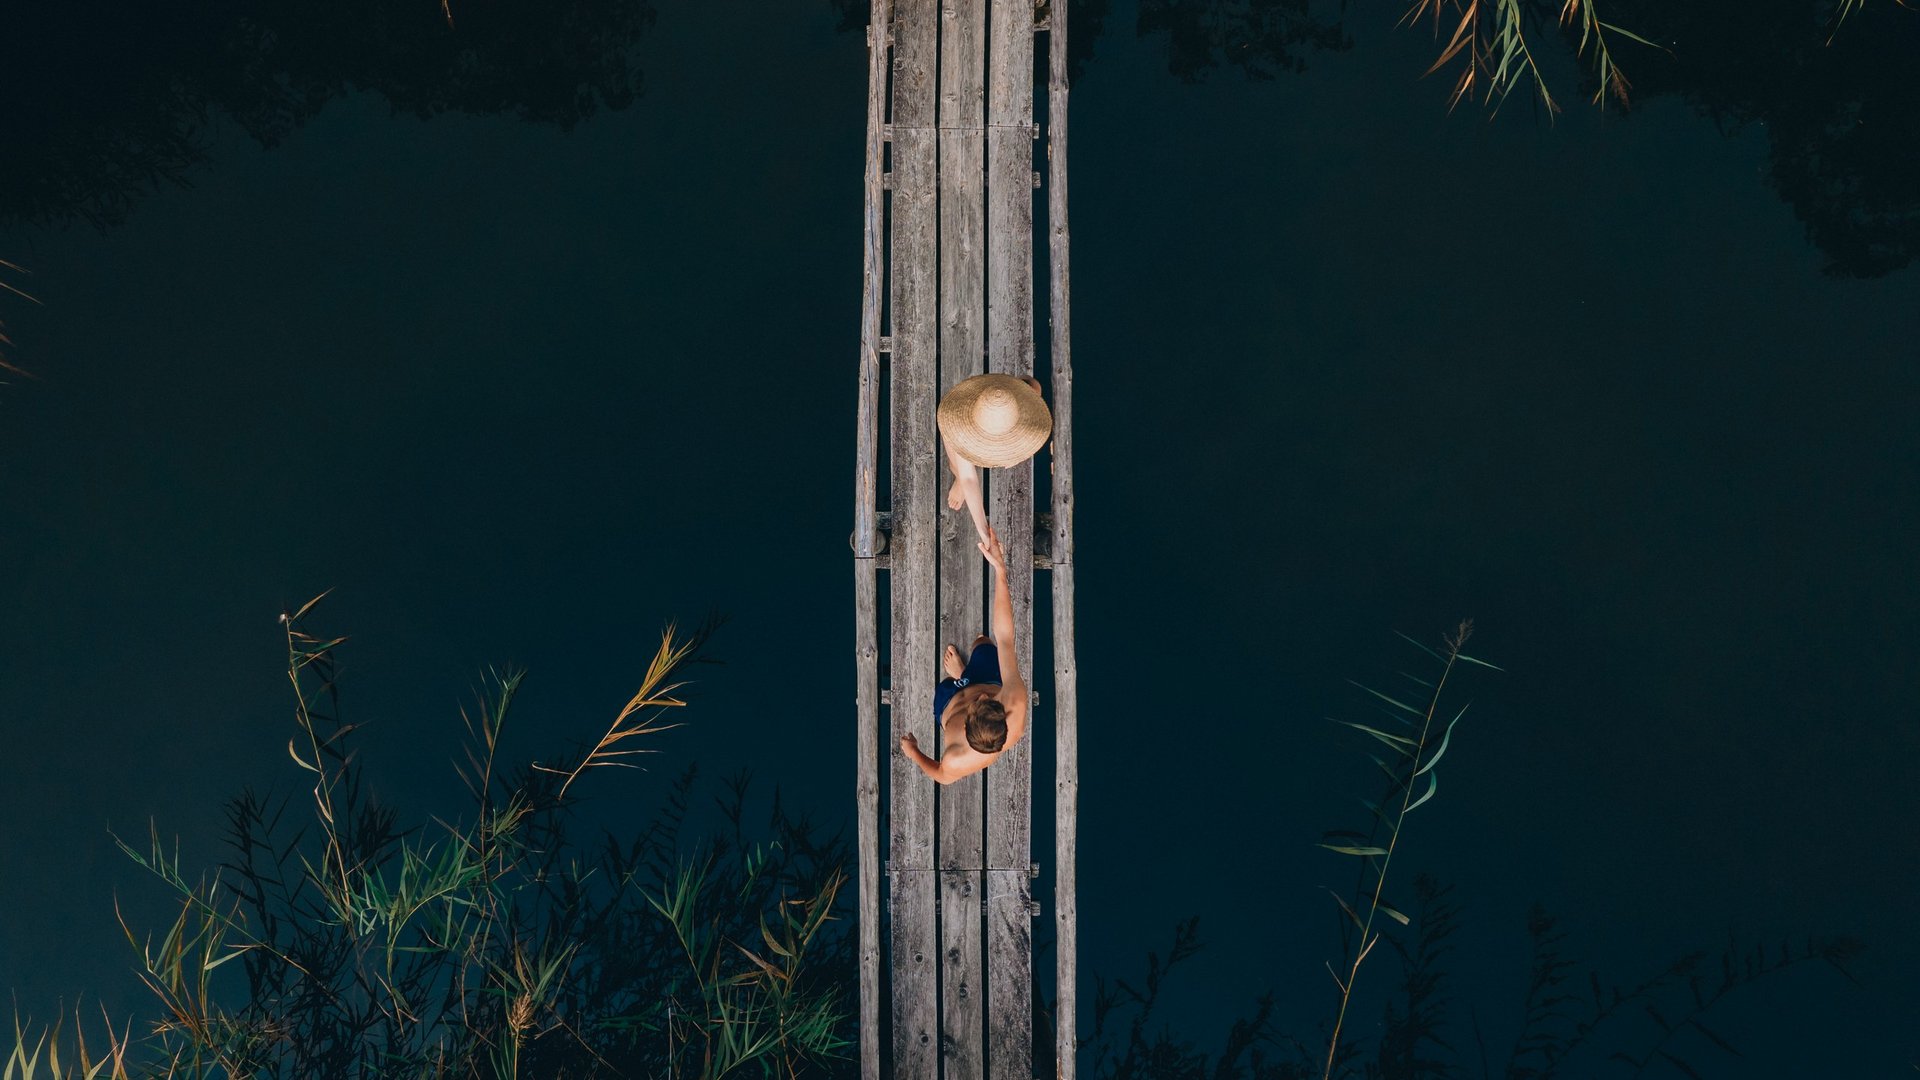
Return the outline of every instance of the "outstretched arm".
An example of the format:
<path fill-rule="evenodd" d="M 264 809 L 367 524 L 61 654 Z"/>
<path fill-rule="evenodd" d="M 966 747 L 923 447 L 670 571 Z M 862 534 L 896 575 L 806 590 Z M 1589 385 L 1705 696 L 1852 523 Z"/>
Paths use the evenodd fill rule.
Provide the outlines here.
<path fill-rule="evenodd" d="M 984 499 L 979 468 L 956 455 L 949 445 L 946 449 L 947 460 L 956 485 L 964 499 L 964 504 L 982 541 L 986 539 L 990 530 L 984 508 Z"/>
<path fill-rule="evenodd" d="M 1007 746 L 1013 745 L 1026 730 L 1028 691 L 1019 668 L 1017 645 L 1005 556 L 996 532 L 989 525 L 986 538 L 978 547 L 994 568 L 994 588 L 990 626 L 999 662 L 1002 681 L 1001 699 L 1010 700 L 1016 704 L 1009 707 L 1009 735 Z"/>

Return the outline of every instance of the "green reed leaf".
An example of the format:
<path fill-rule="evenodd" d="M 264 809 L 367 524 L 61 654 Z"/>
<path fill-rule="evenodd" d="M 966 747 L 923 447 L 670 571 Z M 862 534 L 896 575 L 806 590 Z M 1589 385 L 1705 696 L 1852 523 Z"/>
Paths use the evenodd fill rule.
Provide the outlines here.
<path fill-rule="evenodd" d="M 1414 776 L 1419 776 L 1429 771 L 1437 764 L 1448 748 L 1452 731 L 1454 727 L 1465 714 L 1467 707 L 1463 707 L 1455 717 L 1448 725 L 1443 734 L 1443 739 L 1433 755 L 1427 762 L 1415 771 Z"/>
<path fill-rule="evenodd" d="M 1417 808 L 1433 797 L 1437 790 L 1437 772 L 1427 772 L 1429 784 L 1427 791 L 1417 800 L 1406 808 L 1409 813 Z"/>
<path fill-rule="evenodd" d="M 1352 846 L 1321 843 L 1316 845 L 1337 853 L 1358 856 L 1377 856 L 1387 854 L 1387 849 L 1375 846 Z"/>
<path fill-rule="evenodd" d="M 1383 701 L 1416 717 L 1425 716 L 1424 712 L 1394 698 L 1355 681 L 1349 680 L 1352 685 Z"/>
<path fill-rule="evenodd" d="M 1444 662 L 1445 658 L 1433 649 L 1408 635 L 1395 631 L 1396 635 L 1427 654 L 1436 660 Z"/>
<path fill-rule="evenodd" d="M 1357 929 L 1364 929 L 1364 924 L 1357 914 L 1344 898 L 1337 892 L 1332 889 L 1323 886 L 1322 888 L 1332 897 L 1340 908 L 1352 921 Z"/>
<path fill-rule="evenodd" d="M 1349 721 L 1341 721 L 1340 723 L 1373 736 L 1402 754 L 1408 753 L 1408 749 L 1418 745 L 1415 740 L 1401 736 L 1390 734 L 1369 726 Z"/>

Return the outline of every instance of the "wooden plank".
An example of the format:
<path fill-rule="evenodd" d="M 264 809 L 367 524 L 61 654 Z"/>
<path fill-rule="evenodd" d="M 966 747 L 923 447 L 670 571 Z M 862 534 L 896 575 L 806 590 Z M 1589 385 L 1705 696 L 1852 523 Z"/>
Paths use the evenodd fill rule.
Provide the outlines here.
<path fill-rule="evenodd" d="M 882 290 L 885 286 L 882 180 L 890 56 L 890 0 L 872 0 L 869 31 L 869 83 L 863 219 L 863 280 L 857 412 L 855 522 L 853 531 L 856 623 L 856 779 L 860 1075 L 862 1080 L 881 1080 L 880 1014 L 881 977 L 879 790 L 880 753 L 876 551 L 885 545 L 878 535 L 877 480 Z"/>
<path fill-rule="evenodd" d="M 1024 377 L 1033 371 L 1031 124 L 1032 5 L 1028 0 L 992 0 L 989 85 L 987 211 L 987 341 L 989 370 Z M 990 473 L 989 513 L 1006 551 L 1021 674 L 1033 685 L 1031 628 L 1033 499 L 1032 460 Z M 988 868 L 1025 870 L 1028 865 L 1030 738 L 1006 754 L 988 773 Z"/>
<path fill-rule="evenodd" d="M 888 864 L 893 1038 L 892 1077 L 932 1080 L 937 1074 L 937 956 L 933 862 L 933 785 L 896 747 L 899 736 L 912 732 L 926 745 L 938 745 L 931 711 L 937 608 L 935 569 L 937 537 L 934 414 L 937 391 L 937 139 L 933 129 L 938 25 L 934 0 L 898 0 L 894 6 L 891 324 L 892 534 L 889 545 L 892 628 L 890 779 Z"/>
<path fill-rule="evenodd" d="M 1032 1047 L 1032 913 L 1028 870 L 986 870 L 987 962 L 990 986 L 988 1053 L 988 1074 L 998 1080 L 1033 1080 Z"/>
<path fill-rule="evenodd" d="M 941 277 L 940 388 L 942 392 L 983 370 L 985 305 L 985 158 L 984 112 L 987 15 L 986 0 L 946 0 L 942 5 L 940 96 L 939 100 Z M 941 1074 L 944 1080 L 983 1080 L 985 1065 L 985 972 L 982 945 L 982 894 L 984 778 L 977 774 L 938 790 L 939 933 L 941 944 Z M 969 514 L 947 510 L 940 502 L 940 640 L 965 651 L 983 626 L 983 562 L 975 547 L 976 537 Z M 941 495 L 951 477 L 940 471 Z"/>
<path fill-rule="evenodd" d="M 933 933 L 936 919 L 935 873 L 931 870 L 890 868 L 887 874 L 889 889 L 889 941 L 892 1019 L 892 1059 L 885 1075 L 903 1080 L 935 1080 L 937 1075 L 936 940 Z"/>
<path fill-rule="evenodd" d="M 987 174 L 987 345 L 989 370 L 1023 377 L 1033 371 L 1032 259 L 1033 255 L 1032 116 L 1033 13 L 1031 0 L 992 0 L 989 24 Z M 1027 869 L 1030 858 L 1032 733 L 988 770 L 986 848 L 988 870 L 986 928 L 989 1003 L 987 1031 L 988 1076 L 994 1080 L 1032 1080 L 1032 958 Z M 1033 497 L 1031 460 L 1011 468 L 994 470 L 990 482 L 990 514 L 1006 551 L 1020 671 L 1032 687 Z"/>
<path fill-rule="evenodd" d="M 1058 1080 L 1075 1080 L 1077 1041 L 1077 675 L 1073 555 L 1072 394 L 1068 188 L 1068 5 L 1063 3 L 1050 12 L 1047 123 L 1050 363 L 1055 430 L 1051 448 L 1051 559 L 1056 777 L 1054 886 L 1056 1018 L 1055 1047 Z"/>
<path fill-rule="evenodd" d="M 1017 125 L 1031 130 L 1033 119 L 1032 70 L 1034 59 L 1032 0 L 992 0 L 989 23 L 987 122 L 990 126 Z M 1032 237 L 1022 235 L 1030 247 Z"/>
<path fill-rule="evenodd" d="M 859 1020 L 862 1080 L 880 1080 L 879 1018 L 880 968 L 880 940 L 879 915 L 880 896 L 878 816 L 880 742 L 876 591 L 876 572 L 873 559 L 854 559 L 856 624 L 857 808 L 859 914 L 858 955 L 860 982 Z"/>
<path fill-rule="evenodd" d="M 857 414 L 854 549 L 857 557 L 870 558 L 875 554 L 879 356 L 881 348 L 881 293 L 885 276 L 882 229 L 884 196 L 882 184 L 888 59 L 887 41 L 890 0 L 874 0 L 869 30 L 869 83 L 863 219 L 863 281 Z"/>

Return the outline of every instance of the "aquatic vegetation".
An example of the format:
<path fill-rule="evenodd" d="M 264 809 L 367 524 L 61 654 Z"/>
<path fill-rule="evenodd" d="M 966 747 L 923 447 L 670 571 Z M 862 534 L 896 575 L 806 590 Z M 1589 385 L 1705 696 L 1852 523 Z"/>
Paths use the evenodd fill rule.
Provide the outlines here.
<path fill-rule="evenodd" d="M 1351 902 L 1337 893 L 1331 894 L 1348 921 L 1341 924 L 1344 977 L 1329 964 L 1327 968 L 1340 992 L 1322 1076 L 1333 1076 L 1341 1034 L 1362 963 L 1382 939 L 1373 926 L 1382 914 L 1404 926 L 1411 918 L 1383 900 L 1388 874 L 1408 816 L 1431 800 L 1439 790 L 1436 767 L 1449 748 L 1453 731 L 1467 711 L 1464 705 L 1448 720 L 1441 721 L 1441 701 L 1456 666 L 1464 663 L 1500 670 L 1461 652 L 1472 631 L 1471 621 L 1462 621 L 1438 651 L 1406 639 L 1441 665 L 1433 681 L 1402 672 L 1401 677 L 1425 691 L 1423 706 L 1417 707 L 1380 690 L 1359 686 L 1397 729 L 1391 730 L 1351 721 L 1337 721 L 1380 742 L 1393 761 L 1373 754 L 1372 761 L 1388 776 L 1388 788 L 1378 802 L 1361 800 L 1371 816 L 1366 830 L 1331 830 L 1323 836 L 1320 847 L 1361 860 L 1361 872 Z"/>
<path fill-rule="evenodd" d="M 1495 106 L 1517 87 L 1531 82 L 1548 111 L 1560 109 L 1537 62 L 1530 32 L 1542 19 L 1541 5 L 1533 0 L 1413 0 L 1403 20 L 1409 22 L 1430 17 L 1437 36 L 1442 32 L 1443 16 L 1455 20 L 1442 52 L 1426 73 L 1433 74 L 1459 59 L 1460 71 L 1450 98 L 1450 106 L 1473 97 Z M 1562 0 L 1555 20 L 1560 27 L 1576 35 L 1575 54 L 1590 61 L 1598 80 L 1592 103 L 1601 105 L 1610 96 L 1626 105 L 1630 85 L 1614 60 L 1609 34 L 1658 49 L 1650 40 L 1601 18 L 1595 0 Z"/>
<path fill-rule="evenodd" d="M 776 792 L 762 840 L 747 837 L 748 777 L 736 777 L 716 803 L 726 824 L 688 855 L 680 847 L 697 776 L 688 768 L 666 793 L 665 809 L 639 836 L 575 843 L 575 783 L 602 766 L 625 765 L 670 709 L 681 708 L 678 673 L 699 657 L 707 635 L 664 632 L 638 690 L 598 741 L 549 765 L 506 766 L 497 754 L 522 674 L 494 674 L 465 720 L 467 812 L 408 827 L 369 794 L 339 703 L 336 652 L 344 640 L 307 632 L 313 602 L 284 618 L 296 733 L 286 749 L 312 786 L 300 796 L 271 801 L 248 791 L 228 802 L 225 865 L 196 879 L 154 828 L 143 846 L 120 846 L 169 890 L 178 904 L 171 924 L 152 934 L 121 921 L 157 1016 L 144 1035 L 121 1034 L 103 1059 L 39 1057 L 40 1046 L 61 1044 L 59 1028 L 32 1035 L 18 1025 L 7 1079 L 52 1076 L 400 1076 L 797 1075 L 840 1055 L 850 1030 L 851 935 L 829 929 L 844 882 L 845 846 L 785 814 Z M 304 802 L 312 820 L 296 828 L 286 811 Z"/>
<path fill-rule="evenodd" d="M 1201 1080 L 1205 1078 L 1423 1080 L 1469 1075 L 1517 1080 L 1670 1074 L 1698 1078 L 1705 1055 L 1738 1056 L 1736 1036 L 1723 1032 L 1708 1016 L 1734 993 L 1792 969 L 1825 965 L 1851 981 L 1848 964 L 1863 948 L 1851 938 L 1813 936 L 1794 942 L 1730 942 L 1720 953 L 1689 952 L 1638 982 L 1617 984 L 1564 952 L 1565 935 L 1552 916 L 1536 904 L 1526 923 L 1534 954 L 1521 1003 L 1522 1025 L 1500 1067 L 1475 1019 L 1472 1047 L 1466 1047 L 1449 1025 L 1455 989 L 1445 967 L 1461 917 L 1450 886 L 1425 872 L 1413 878 L 1404 909 L 1386 902 L 1387 876 L 1410 814 L 1438 792 L 1437 767 L 1466 708 L 1442 712 L 1440 702 L 1459 664 L 1500 669 L 1461 652 L 1472 626 L 1463 622 L 1436 650 L 1412 641 L 1439 669 L 1432 680 L 1404 672 L 1400 677 L 1424 691 L 1418 706 L 1356 682 L 1386 724 L 1339 721 L 1390 751 L 1370 756 L 1388 778 L 1385 797 L 1364 801 L 1369 828 L 1326 832 L 1319 845 L 1361 862 L 1361 870 L 1351 896 L 1334 895 L 1341 935 L 1341 967 L 1327 966 L 1339 992 L 1333 1019 L 1308 1039 L 1287 1032 L 1276 1019 L 1276 994 L 1256 998 L 1249 1014 L 1229 1021 L 1216 1051 L 1153 1023 L 1172 970 L 1202 950 L 1197 917 L 1179 923 L 1167 953 L 1149 952 L 1142 982 L 1095 977 L 1093 1029 L 1083 1046 L 1085 1075 L 1103 1080 Z M 1369 1039 L 1346 1034 L 1362 961 L 1390 953 L 1399 957 L 1399 981 Z M 1502 1002 L 1487 1011 L 1510 1012 Z"/>
<path fill-rule="evenodd" d="M 0 1075 L 5 1080 L 123 1080 L 129 1076 L 125 1058 L 131 1039 L 130 1028 L 116 1033 L 110 1017 L 105 1017 L 105 1050 L 98 1058 L 87 1042 L 78 1007 L 74 1014 L 73 1047 L 64 1063 L 61 1054 L 66 1043 L 62 1031 L 64 1018 L 58 1019 L 49 1027 L 28 1035 L 31 1024 L 20 1017 L 17 1010 L 14 1018 L 13 1049 L 4 1060 Z"/>

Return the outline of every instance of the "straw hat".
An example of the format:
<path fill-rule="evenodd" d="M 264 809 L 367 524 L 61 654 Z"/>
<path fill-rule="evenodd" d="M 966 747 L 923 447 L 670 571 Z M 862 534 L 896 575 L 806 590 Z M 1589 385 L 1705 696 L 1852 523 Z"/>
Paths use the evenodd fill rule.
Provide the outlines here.
<path fill-rule="evenodd" d="M 940 401 L 937 413 L 938 426 L 948 445 L 959 457 L 981 467 L 1007 467 L 1031 457 L 1049 438 L 1052 427 L 1051 413 L 1039 392 L 1026 382 L 1010 375 L 994 373 L 971 377 L 954 386 Z"/>

